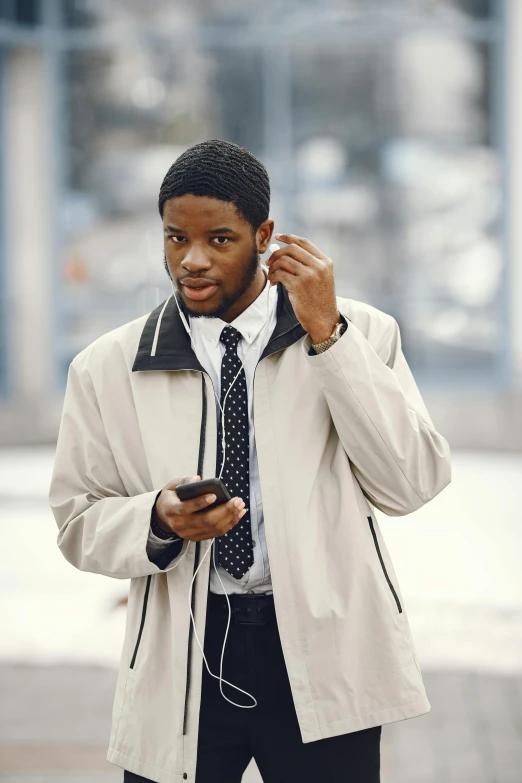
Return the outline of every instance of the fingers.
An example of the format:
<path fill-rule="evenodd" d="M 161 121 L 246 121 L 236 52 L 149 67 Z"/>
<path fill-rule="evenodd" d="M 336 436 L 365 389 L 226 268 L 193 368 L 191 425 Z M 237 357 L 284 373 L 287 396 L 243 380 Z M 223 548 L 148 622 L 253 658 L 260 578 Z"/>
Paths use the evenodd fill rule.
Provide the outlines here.
<path fill-rule="evenodd" d="M 272 262 L 269 268 L 268 279 L 273 284 L 280 281 L 286 285 L 292 282 L 294 285 L 305 284 L 308 277 L 310 268 L 298 261 L 288 256 L 282 256 Z M 279 274 L 279 278 L 275 276 Z"/>
<path fill-rule="evenodd" d="M 284 285 L 289 293 L 295 292 L 299 287 L 302 282 L 302 278 L 296 275 L 286 271 L 282 268 L 278 268 L 269 274 L 269 282 L 271 286 L 275 285 L 279 282 Z"/>
<path fill-rule="evenodd" d="M 298 275 L 307 268 L 299 261 L 287 255 L 284 255 L 273 261 L 270 265 L 270 276 L 278 269 L 282 269 L 291 274 Z"/>
<path fill-rule="evenodd" d="M 204 495 L 188 500 L 182 501 L 175 495 L 176 502 L 173 503 L 172 509 L 172 513 L 183 516 L 192 514 L 206 508 L 216 500 L 216 494 L 207 494 L 209 495 Z"/>
<path fill-rule="evenodd" d="M 295 243 L 292 243 L 273 252 L 266 262 L 267 266 L 271 268 L 275 262 L 284 257 L 293 259 L 298 262 L 300 266 L 313 266 L 322 260 L 322 253 L 320 258 L 316 257 L 306 249 Z"/>
<path fill-rule="evenodd" d="M 181 501 L 175 496 L 176 500 L 169 509 L 169 513 L 183 517 L 197 514 L 199 524 L 203 522 L 217 523 L 232 513 L 240 512 L 245 506 L 244 501 L 240 498 L 233 498 L 225 503 L 210 509 L 205 515 L 204 512 L 216 499 L 216 495 L 212 493 L 188 500 Z"/>
<path fill-rule="evenodd" d="M 301 247 L 309 253 L 319 259 L 325 260 L 328 257 L 318 249 L 310 240 L 293 234 L 275 233 L 274 236 L 278 241 L 282 241 L 286 243 L 292 243 Z"/>
<path fill-rule="evenodd" d="M 208 511 L 204 516 L 204 521 L 218 528 L 229 523 L 231 521 L 238 521 L 245 514 L 245 502 L 240 498 L 233 498 L 233 499 Z"/>
<path fill-rule="evenodd" d="M 312 243 L 305 239 L 291 235 L 278 234 L 277 237 L 285 237 L 290 244 L 275 251 L 266 262 L 269 269 L 268 274 L 268 279 L 271 285 L 281 282 L 289 292 L 295 292 L 303 286 L 307 287 L 314 276 L 322 277 L 331 275 L 332 261 L 317 249 Z"/>
<path fill-rule="evenodd" d="M 233 527 L 237 524 L 247 511 L 243 500 L 238 503 L 239 499 L 236 498 L 228 502 L 205 513 L 190 517 L 192 523 L 190 531 L 190 537 L 194 540 L 203 540 L 218 537 L 229 531 Z"/>
<path fill-rule="evenodd" d="M 175 491 L 176 487 L 181 484 L 191 483 L 197 480 L 201 480 L 200 475 L 193 477 L 175 478 L 168 482 L 163 488 L 163 490 L 171 490 Z"/>

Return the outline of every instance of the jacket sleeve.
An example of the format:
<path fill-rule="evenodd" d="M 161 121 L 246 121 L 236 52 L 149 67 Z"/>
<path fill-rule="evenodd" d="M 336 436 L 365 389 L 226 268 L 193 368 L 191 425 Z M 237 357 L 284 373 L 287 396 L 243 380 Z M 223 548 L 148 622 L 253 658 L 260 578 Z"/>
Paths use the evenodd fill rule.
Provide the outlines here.
<path fill-rule="evenodd" d="M 399 325 L 390 315 L 390 323 L 376 351 L 353 321 L 339 340 L 326 351 L 315 356 L 309 356 L 308 360 L 324 392 L 336 430 L 364 494 L 373 505 L 387 515 L 398 516 L 411 513 L 435 497 L 451 480 L 451 462 L 448 442 L 435 428 L 402 351 Z M 304 344 L 305 351 L 310 340 L 308 335 Z"/>
<path fill-rule="evenodd" d="M 94 390 L 88 374 L 84 369 L 80 374 L 74 359 L 69 368 L 66 390 L 49 493 L 49 502 L 58 527 L 58 545 L 65 558 L 78 569 L 121 579 L 139 577 L 175 568 L 185 555 L 189 542 L 184 540 L 183 547 L 173 546 L 168 564 L 163 557 L 161 568 L 149 559 L 147 551 L 151 514 L 159 488 L 129 497 L 118 470 L 106 433 Z"/>

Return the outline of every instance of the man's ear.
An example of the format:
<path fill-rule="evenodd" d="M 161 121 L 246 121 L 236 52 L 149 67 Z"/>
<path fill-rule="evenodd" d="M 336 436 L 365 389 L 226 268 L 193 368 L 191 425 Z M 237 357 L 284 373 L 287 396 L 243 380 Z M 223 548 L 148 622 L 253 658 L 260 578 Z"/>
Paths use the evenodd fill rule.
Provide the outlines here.
<path fill-rule="evenodd" d="M 258 247 L 258 251 L 261 255 L 266 251 L 269 246 L 270 241 L 273 233 L 274 227 L 274 220 L 267 218 L 259 227 L 257 230 Z"/>

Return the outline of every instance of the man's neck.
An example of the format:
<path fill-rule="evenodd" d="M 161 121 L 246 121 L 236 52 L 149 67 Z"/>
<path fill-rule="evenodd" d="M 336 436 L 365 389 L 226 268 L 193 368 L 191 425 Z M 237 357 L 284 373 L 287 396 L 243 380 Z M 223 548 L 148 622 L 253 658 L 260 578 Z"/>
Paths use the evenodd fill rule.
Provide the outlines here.
<path fill-rule="evenodd" d="M 245 304 L 242 300 L 242 297 L 231 305 L 231 306 L 225 315 L 220 316 L 221 320 L 230 323 L 249 307 L 262 293 L 267 283 L 267 274 L 259 265 L 254 281 L 249 289 L 245 293 L 249 293 Z"/>

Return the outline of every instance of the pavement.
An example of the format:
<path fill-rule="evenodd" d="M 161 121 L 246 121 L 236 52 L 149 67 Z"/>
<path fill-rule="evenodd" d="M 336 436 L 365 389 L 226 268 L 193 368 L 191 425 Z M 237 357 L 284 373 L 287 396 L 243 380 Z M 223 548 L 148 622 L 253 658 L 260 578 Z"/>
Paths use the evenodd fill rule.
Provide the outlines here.
<path fill-rule="evenodd" d="M 381 783 L 519 783 L 522 779 L 522 675 L 503 676 L 460 671 L 426 672 L 424 678 L 432 709 L 427 715 L 383 726 L 381 742 Z M 106 761 L 112 703 L 116 680 L 116 671 L 109 667 L 77 665 L 43 666 L 7 664 L 0 667 L 0 782 L 9 783 L 122 783 L 123 771 Z M 243 777 L 243 783 L 260 783 L 261 779 L 253 762 Z"/>
<path fill-rule="evenodd" d="M 522 582 L 520 566 L 522 543 L 521 511 L 514 499 L 522 474 L 522 455 L 460 452 L 453 455 L 453 483 L 423 509 L 400 519 L 377 514 L 400 584 L 432 710 L 427 715 L 383 726 L 381 753 L 382 783 L 522 783 Z M 105 761 L 118 662 L 123 636 L 128 582 L 80 572 L 66 562 L 56 546 L 57 528 L 47 503 L 53 448 L 0 450 L 0 748 L 0 783 L 105 783 L 122 780 L 122 771 Z M 260 783 L 259 774 L 253 764 L 243 778 L 244 783 Z"/>

